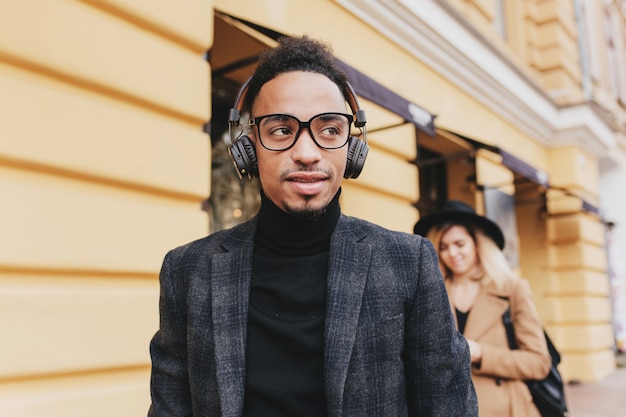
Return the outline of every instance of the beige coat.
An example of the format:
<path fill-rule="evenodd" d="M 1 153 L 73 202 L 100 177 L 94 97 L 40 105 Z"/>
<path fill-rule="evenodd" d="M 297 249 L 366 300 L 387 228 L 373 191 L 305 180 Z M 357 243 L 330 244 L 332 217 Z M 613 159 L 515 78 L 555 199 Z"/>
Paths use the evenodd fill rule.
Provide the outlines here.
<path fill-rule="evenodd" d="M 464 333 L 465 337 L 481 344 L 483 355 L 480 368 L 473 367 L 472 377 L 478 397 L 479 417 L 541 417 L 532 400 L 531 395 L 523 379 L 543 379 L 549 371 L 551 362 L 543 331 L 528 283 L 522 279 L 510 279 L 505 282 L 502 289 L 497 290 L 493 283 L 481 287 L 467 320 Z M 514 351 L 509 349 L 502 317 L 509 306 L 514 325 L 518 349 Z M 446 285 L 449 289 L 449 280 Z"/>

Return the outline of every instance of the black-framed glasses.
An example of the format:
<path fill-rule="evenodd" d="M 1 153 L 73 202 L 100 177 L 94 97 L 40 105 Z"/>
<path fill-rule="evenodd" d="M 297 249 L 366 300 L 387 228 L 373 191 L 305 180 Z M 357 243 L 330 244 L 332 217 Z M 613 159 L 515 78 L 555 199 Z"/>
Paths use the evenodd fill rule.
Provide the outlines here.
<path fill-rule="evenodd" d="M 270 114 L 257 117 L 249 120 L 249 126 L 256 126 L 261 144 L 264 148 L 274 151 L 282 151 L 291 148 L 297 141 L 303 128 L 307 128 L 316 145 L 324 149 L 339 149 L 347 144 L 350 134 L 350 129 L 353 119 L 352 115 L 342 113 L 329 112 L 316 115 L 304 122 L 293 116 L 284 114 Z"/>

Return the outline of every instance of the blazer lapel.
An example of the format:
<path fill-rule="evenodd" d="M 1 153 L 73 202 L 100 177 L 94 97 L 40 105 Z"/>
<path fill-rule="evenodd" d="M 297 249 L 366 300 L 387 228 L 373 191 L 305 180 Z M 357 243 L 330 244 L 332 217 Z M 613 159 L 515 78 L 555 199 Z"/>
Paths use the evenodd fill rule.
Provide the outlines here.
<path fill-rule="evenodd" d="M 211 270 L 212 293 L 212 312 L 216 373 L 223 416 L 240 416 L 242 412 L 245 384 L 245 360 L 249 293 L 252 263 L 253 243 L 251 238 L 247 240 L 234 242 L 239 246 L 228 252 L 214 257 Z"/>
<path fill-rule="evenodd" d="M 345 227 L 349 220 L 342 215 L 331 240 L 329 267 L 325 330 L 325 356 L 324 360 L 327 403 L 327 409 L 330 416 L 340 415 L 342 407 L 343 393 L 349 365 L 355 340 L 364 289 L 369 265 L 371 246 L 362 242 L 363 236 L 359 237 Z"/>

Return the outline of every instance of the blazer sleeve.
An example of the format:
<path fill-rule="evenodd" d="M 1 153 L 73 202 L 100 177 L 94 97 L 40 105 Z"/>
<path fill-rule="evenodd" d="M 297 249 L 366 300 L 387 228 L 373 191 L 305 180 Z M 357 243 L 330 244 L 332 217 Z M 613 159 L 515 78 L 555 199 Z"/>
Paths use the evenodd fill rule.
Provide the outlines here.
<path fill-rule="evenodd" d="M 421 239 L 418 252 L 419 256 L 419 270 L 417 288 L 411 308 L 406 337 L 406 374 L 409 416 L 446 416 L 465 417 L 478 416 L 478 408 L 476 396 L 471 377 L 470 355 L 468 345 L 464 337 L 456 330 L 445 287 L 438 264 L 437 256 L 433 246 L 428 239 Z"/>
<path fill-rule="evenodd" d="M 192 404 L 188 376 L 186 350 L 186 321 L 182 304 L 184 300 L 184 292 L 175 285 L 180 283 L 182 277 L 176 276 L 173 259 L 176 252 L 169 252 L 166 256 L 160 272 L 160 290 L 159 307 L 160 321 L 159 328 L 150 343 L 150 351 L 152 362 L 150 391 L 152 402 L 148 412 L 148 417 L 177 417 L 192 416 Z"/>
<path fill-rule="evenodd" d="M 510 300 L 510 311 L 513 322 L 518 349 L 510 350 L 505 336 L 500 344 L 485 345 L 481 343 L 483 354 L 480 368 L 473 371 L 477 374 L 485 374 L 510 379 L 519 379 L 523 380 L 530 379 L 539 380 L 544 378 L 549 372 L 551 365 L 551 358 L 549 354 L 543 328 L 536 309 L 529 284 L 524 279 L 518 279 L 514 285 Z M 505 335 L 503 320 L 500 320 L 503 335 Z"/>

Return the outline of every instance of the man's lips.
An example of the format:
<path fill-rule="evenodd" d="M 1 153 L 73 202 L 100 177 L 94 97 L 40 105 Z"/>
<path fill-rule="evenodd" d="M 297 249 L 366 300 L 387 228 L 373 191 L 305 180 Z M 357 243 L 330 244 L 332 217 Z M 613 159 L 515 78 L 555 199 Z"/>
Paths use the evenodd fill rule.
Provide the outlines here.
<path fill-rule="evenodd" d="M 326 174 L 318 172 L 296 172 L 288 175 L 284 178 L 286 182 L 290 183 L 294 190 L 298 193 L 304 195 L 313 195 L 319 193 L 325 185 L 328 178 Z"/>
<path fill-rule="evenodd" d="M 310 172 L 312 173 L 304 172 L 297 172 L 289 174 L 285 178 L 285 180 L 288 181 L 306 183 L 310 183 L 320 181 L 325 181 L 329 177 L 325 174 L 320 172 Z"/>

